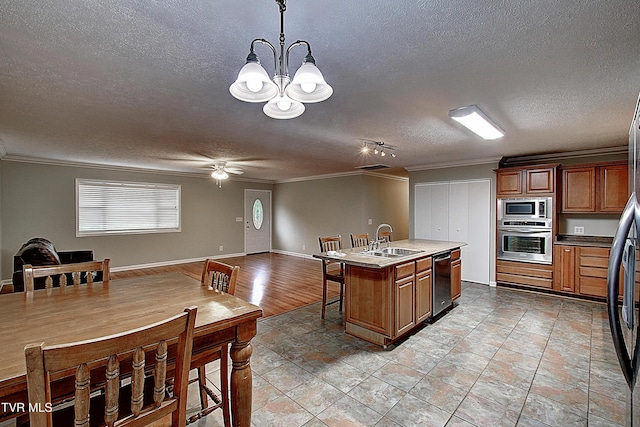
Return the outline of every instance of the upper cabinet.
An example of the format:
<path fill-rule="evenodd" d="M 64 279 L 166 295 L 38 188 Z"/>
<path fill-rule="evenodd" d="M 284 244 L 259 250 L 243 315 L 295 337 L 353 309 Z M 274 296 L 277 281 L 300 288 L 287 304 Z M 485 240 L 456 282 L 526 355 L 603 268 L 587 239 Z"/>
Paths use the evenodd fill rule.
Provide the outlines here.
<path fill-rule="evenodd" d="M 628 195 L 628 168 L 626 162 L 617 162 L 615 163 L 594 164 L 588 165 L 565 166 L 561 167 L 562 175 L 562 196 L 561 213 L 621 213 L 627 201 Z"/>
<path fill-rule="evenodd" d="M 504 197 L 530 195 L 553 195 L 555 192 L 555 178 L 557 165 L 541 165 L 532 167 L 505 168 L 496 170 L 497 197 Z"/>

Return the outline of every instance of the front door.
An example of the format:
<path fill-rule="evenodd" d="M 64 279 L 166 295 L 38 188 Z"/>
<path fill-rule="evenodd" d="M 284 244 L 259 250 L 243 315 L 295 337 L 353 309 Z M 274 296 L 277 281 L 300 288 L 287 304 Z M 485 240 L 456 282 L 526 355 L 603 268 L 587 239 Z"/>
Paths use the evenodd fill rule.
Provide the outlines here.
<path fill-rule="evenodd" d="M 245 228 L 245 254 L 251 254 L 271 251 L 271 191 L 265 190 L 245 190 L 244 214 Z"/>

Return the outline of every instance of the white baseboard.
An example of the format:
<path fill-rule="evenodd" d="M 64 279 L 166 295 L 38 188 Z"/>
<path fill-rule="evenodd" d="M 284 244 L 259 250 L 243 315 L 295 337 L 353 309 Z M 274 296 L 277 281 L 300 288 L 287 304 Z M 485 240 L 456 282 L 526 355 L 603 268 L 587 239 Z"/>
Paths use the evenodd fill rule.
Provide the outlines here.
<path fill-rule="evenodd" d="M 206 259 L 219 259 L 235 257 L 243 256 L 247 255 L 244 253 L 237 253 L 231 254 L 216 255 L 194 258 L 189 259 L 173 260 L 154 263 L 132 265 L 115 267 L 109 269 L 115 272 L 129 270 L 135 270 L 139 269 L 160 267 L 172 265 L 182 264 L 192 262 L 198 262 L 203 261 Z"/>
<path fill-rule="evenodd" d="M 271 250 L 271 252 L 280 254 L 299 257 L 307 259 L 316 260 L 320 261 L 319 259 L 315 258 L 311 255 L 294 252 L 279 250 Z"/>
<path fill-rule="evenodd" d="M 490 287 L 497 287 L 497 282 L 495 281 L 490 281 L 489 284 Z"/>

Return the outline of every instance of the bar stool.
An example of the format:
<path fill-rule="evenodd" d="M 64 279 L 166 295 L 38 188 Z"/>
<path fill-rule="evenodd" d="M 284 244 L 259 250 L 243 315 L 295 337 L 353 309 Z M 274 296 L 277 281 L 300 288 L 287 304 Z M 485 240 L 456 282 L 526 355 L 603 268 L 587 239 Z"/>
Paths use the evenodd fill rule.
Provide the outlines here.
<path fill-rule="evenodd" d="M 339 310 L 342 311 L 345 278 L 344 271 L 344 264 L 338 261 L 322 260 L 322 279 L 323 283 L 322 296 L 322 305 L 321 318 L 325 319 L 325 309 L 327 305 L 339 302 Z M 320 252 L 339 251 L 342 249 L 341 235 L 325 237 L 319 237 Z M 340 289 L 340 295 L 338 300 L 327 303 L 327 282 L 329 280 L 339 283 Z"/>

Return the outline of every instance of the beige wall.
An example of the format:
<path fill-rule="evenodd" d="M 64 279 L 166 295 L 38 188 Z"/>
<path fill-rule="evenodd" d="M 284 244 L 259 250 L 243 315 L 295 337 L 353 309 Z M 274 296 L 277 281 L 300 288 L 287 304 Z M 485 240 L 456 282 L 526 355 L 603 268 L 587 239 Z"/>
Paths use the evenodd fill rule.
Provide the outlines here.
<path fill-rule="evenodd" d="M 114 170 L 97 168 L 52 165 L 2 160 L 0 164 L 0 229 L 1 255 L 0 270 L 2 279 L 9 279 L 13 271 L 13 256 L 24 242 L 33 237 L 44 237 L 52 241 L 58 250 L 93 249 L 96 258 L 111 257 L 113 268 L 135 267 L 243 253 L 244 249 L 244 233 L 243 222 L 236 222 L 236 217 L 244 217 L 244 189 L 261 189 L 272 190 L 273 220 L 273 250 L 310 255 L 318 250 L 317 236 L 328 234 L 343 234 L 345 246 L 349 247 L 349 233 L 369 232 L 372 236 L 378 223 L 389 222 L 394 228 L 394 238 L 399 239 L 408 237 L 408 181 L 362 174 L 345 177 L 327 178 L 273 185 L 261 183 L 228 180 L 219 189 L 212 179 L 178 175 Z M 181 184 L 182 212 L 182 231 L 178 233 L 166 233 L 112 236 L 75 237 L 75 178 Z M 373 225 L 366 225 L 370 217 Z M 224 251 L 218 250 L 222 244 Z"/>
<path fill-rule="evenodd" d="M 408 237 L 408 181 L 404 179 L 362 174 L 282 183 L 274 185 L 274 232 L 273 245 L 274 249 L 290 253 L 310 255 L 319 250 L 318 237 L 341 234 L 344 247 L 350 247 L 350 234 L 367 232 L 372 237 L 375 233 L 377 225 L 381 223 L 392 224 L 394 240 L 404 239 Z M 372 225 L 368 225 L 368 219 L 372 219 Z"/>
<path fill-rule="evenodd" d="M 93 248 L 96 258 L 111 257 L 113 268 L 186 260 L 244 252 L 244 234 L 243 223 L 234 221 L 236 217 L 244 217 L 244 188 L 273 189 L 271 184 L 226 180 L 219 189 L 213 179 L 154 173 L 133 172 L 81 167 L 58 166 L 10 161 L 0 161 L 2 192 L 0 199 L 2 251 L 2 279 L 10 278 L 13 268 L 13 256 L 24 242 L 33 237 L 44 237 L 52 241 L 58 250 Z M 181 184 L 182 214 L 182 232 L 132 235 L 88 237 L 75 237 L 75 178 L 104 179 L 126 181 Z M 225 248 L 219 252 L 220 244 Z"/>

